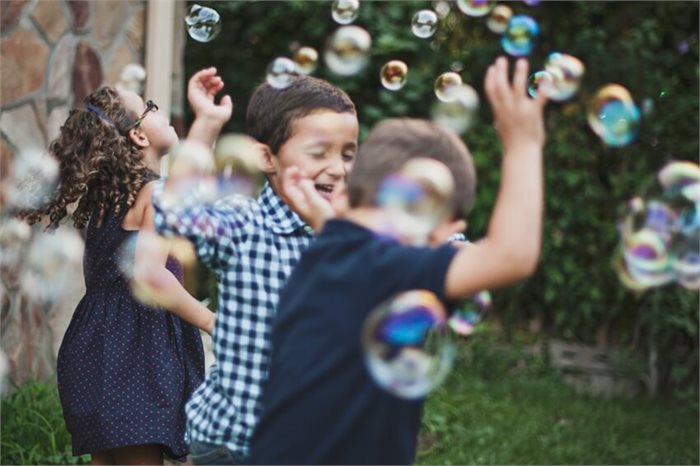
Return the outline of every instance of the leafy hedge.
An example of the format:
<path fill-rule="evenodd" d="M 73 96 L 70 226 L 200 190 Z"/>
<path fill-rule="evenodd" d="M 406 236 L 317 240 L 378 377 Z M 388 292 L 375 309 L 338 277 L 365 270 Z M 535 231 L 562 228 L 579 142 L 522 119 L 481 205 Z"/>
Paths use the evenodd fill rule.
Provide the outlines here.
<path fill-rule="evenodd" d="M 552 336 L 590 343 L 603 339 L 644 353 L 653 345 L 659 353 L 661 385 L 669 389 L 697 390 L 698 370 L 698 294 L 673 285 L 639 294 L 624 288 L 611 267 L 611 258 L 618 239 L 617 225 L 624 202 L 653 185 L 655 173 L 670 159 L 698 160 L 698 2 L 578 2 L 542 2 L 535 8 L 520 2 L 509 2 L 515 13 L 531 14 L 540 23 L 541 37 L 530 58 L 532 70 L 540 68 L 552 50 L 573 54 L 586 64 L 586 74 L 579 93 L 570 102 L 550 104 L 547 114 L 548 142 L 546 149 L 546 216 L 544 245 L 540 269 L 528 283 L 494 293 L 496 312 L 507 330 L 536 318 Z M 435 99 L 431 88 L 436 77 L 453 66 L 483 96 L 482 81 L 486 68 L 502 51 L 497 37 L 487 29 L 484 18 L 471 18 L 460 13 L 454 6 L 432 39 L 418 39 L 410 33 L 410 20 L 417 10 L 435 5 L 427 1 L 364 1 L 355 24 L 365 27 L 373 37 L 372 59 L 364 73 L 347 79 L 334 75 L 321 62 L 315 75 L 333 82 L 349 93 L 359 109 L 361 140 L 376 121 L 393 116 L 429 117 L 429 108 Z M 187 75 L 204 66 L 217 65 L 235 102 L 234 117 L 225 130 L 242 132 L 247 99 L 255 86 L 264 79 L 266 66 L 276 56 L 291 56 L 296 46 L 310 45 L 322 52 L 325 38 L 338 27 L 330 18 L 330 2 L 292 0 L 285 2 L 197 2 L 214 8 L 222 14 L 223 31 L 211 43 L 186 42 L 185 59 Z M 586 107 L 598 88 L 609 83 L 623 84 L 632 94 L 637 104 L 646 108 L 637 140 L 625 148 L 607 149 L 586 125 Z M 500 147 L 491 123 L 490 108 L 483 97 L 478 125 L 464 136 L 474 156 L 480 179 L 477 201 L 470 219 L 469 237 L 477 238 L 484 233 L 498 184 Z M 378 70 L 389 59 L 403 59 L 410 67 L 408 83 L 398 92 L 385 91 L 379 83 Z"/>

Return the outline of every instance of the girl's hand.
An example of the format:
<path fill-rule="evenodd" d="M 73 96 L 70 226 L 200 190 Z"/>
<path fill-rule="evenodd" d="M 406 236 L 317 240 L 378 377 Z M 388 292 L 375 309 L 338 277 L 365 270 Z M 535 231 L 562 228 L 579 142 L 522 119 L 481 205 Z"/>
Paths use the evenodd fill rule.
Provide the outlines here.
<path fill-rule="evenodd" d="M 224 95 L 217 105 L 213 97 L 224 87 L 224 83 L 221 77 L 217 75 L 217 71 L 215 67 L 211 67 L 199 71 L 192 76 L 188 83 L 187 94 L 190 105 L 197 118 L 205 118 L 212 122 L 223 126 L 231 117 L 233 109 L 233 104 L 230 96 Z"/>

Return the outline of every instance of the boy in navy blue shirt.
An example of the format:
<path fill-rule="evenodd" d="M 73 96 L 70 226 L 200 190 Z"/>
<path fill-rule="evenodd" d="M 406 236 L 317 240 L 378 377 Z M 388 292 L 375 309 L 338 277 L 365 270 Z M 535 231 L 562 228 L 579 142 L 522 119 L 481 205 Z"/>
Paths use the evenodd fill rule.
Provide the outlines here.
<path fill-rule="evenodd" d="M 253 436 L 250 460 L 257 464 L 412 464 L 421 420 L 423 401 L 398 398 L 374 384 L 365 365 L 361 341 L 362 328 L 370 312 L 395 293 L 419 289 L 430 291 L 446 304 L 483 290 L 511 284 L 524 279 L 534 272 L 539 256 L 543 207 L 542 147 L 544 143 L 543 110 L 546 100 L 542 91 L 534 101 L 527 96 L 528 65 L 519 59 L 511 86 L 508 79 L 508 62 L 501 56 L 486 73 L 485 88 L 503 146 L 502 178 L 498 196 L 485 238 L 460 249 L 449 243 L 436 248 L 403 245 L 381 234 L 386 214 L 374 203 L 380 182 L 388 175 L 397 171 L 410 159 L 430 157 L 443 163 L 453 173 L 455 189 L 449 204 L 454 217 L 435 228 L 432 238 L 437 245 L 465 223 L 458 219 L 466 213 L 474 197 L 476 179 L 470 154 L 460 139 L 427 121 L 398 119 L 381 122 L 362 145 L 348 183 L 349 208 L 340 218 L 327 221 L 315 243 L 306 250 L 282 291 L 272 339 L 272 353 L 269 377 L 263 389 L 263 414 Z M 303 177 L 298 187 L 303 190 Z"/>

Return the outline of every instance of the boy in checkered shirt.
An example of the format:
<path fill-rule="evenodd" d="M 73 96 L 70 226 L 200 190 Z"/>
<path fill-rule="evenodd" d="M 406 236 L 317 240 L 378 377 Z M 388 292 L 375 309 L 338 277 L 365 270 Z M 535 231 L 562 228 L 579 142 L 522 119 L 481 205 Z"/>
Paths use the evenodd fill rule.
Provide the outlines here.
<path fill-rule="evenodd" d="M 186 407 L 192 459 L 195 464 L 241 464 L 247 461 L 249 440 L 260 413 L 261 384 L 266 379 L 270 348 L 270 332 L 280 289 L 304 250 L 314 237 L 312 228 L 285 202 L 280 190 L 280 179 L 287 167 L 296 166 L 312 181 L 320 196 L 329 201 L 334 194 L 343 190 L 356 153 L 359 128 L 354 104 L 344 92 L 323 80 L 311 77 L 298 77 L 285 89 L 276 89 L 266 83 L 259 86 L 251 97 L 246 116 L 247 133 L 256 139 L 267 180 L 258 198 L 242 201 L 240 196 L 229 196 L 211 205 L 203 204 L 175 208 L 165 207 L 162 188 L 154 193 L 155 225 L 158 233 L 185 237 L 194 244 L 199 260 L 216 273 L 219 298 L 215 328 L 212 336 L 215 361 L 202 384 L 195 392 Z"/>

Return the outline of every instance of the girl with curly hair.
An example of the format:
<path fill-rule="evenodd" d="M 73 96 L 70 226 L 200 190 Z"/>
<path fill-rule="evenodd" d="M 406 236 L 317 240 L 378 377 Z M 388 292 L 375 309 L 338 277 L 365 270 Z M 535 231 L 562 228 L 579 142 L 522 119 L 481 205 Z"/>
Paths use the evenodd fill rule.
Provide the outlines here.
<path fill-rule="evenodd" d="M 162 464 L 164 455 L 183 461 L 188 453 L 184 435 L 185 419 L 184 405 L 204 377 L 204 354 L 198 327 L 209 332 L 213 329 L 213 314 L 185 290 L 181 283 L 183 269 L 168 254 L 167 246 L 162 243 L 156 262 L 149 254 L 146 279 L 158 284 L 158 289 L 168 295 L 168 310 L 146 305 L 134 297 L 128 280 L 120 271 L 120 253 L 127 241 L 135 236 L 137 252 L 145 232 L 153 229 L 152 189 L 161 157 L 178 139 L 173 127 L 152 101 L 145 103 L 138 94 L 103 87 L 87 96 L 82 107 L 72 110 L 49 149 L 60 164 L 59 183 L 49 202 L 24 216 L 31 224 L 48 219 L 47 229 L 55 229 L 68 214 L 68 207 L 77 204 L 72 214 L 73 225 L 86 229 L 84 268 L 86 293 L 75 310 L 59 351 L 57 366 L 58 387 L 65 420 L 72 437 L 73 455 L 92 454 L 92 464 Z M 197 117 L 193 126 L 199 128 L 199 134 L 215 135 L 231 114 L 231 101 L 227 96 L 216 106 L 214 96 L 224 85 L 213 67 L 194 74 L 188 86 L 188 97 Z M 139 254 L 131 253 L 138 270 Z"/>

